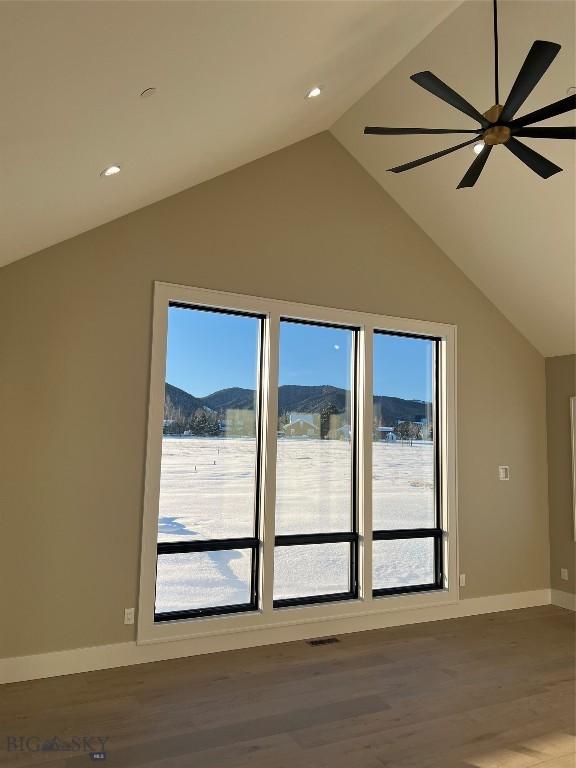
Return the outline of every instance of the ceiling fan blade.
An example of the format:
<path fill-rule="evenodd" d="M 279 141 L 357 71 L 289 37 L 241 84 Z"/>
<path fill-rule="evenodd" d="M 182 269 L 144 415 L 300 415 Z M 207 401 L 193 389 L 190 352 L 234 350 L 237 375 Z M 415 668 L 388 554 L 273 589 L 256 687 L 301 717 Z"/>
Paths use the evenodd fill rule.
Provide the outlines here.
<path fill-rule="evenodd" d="M 364 130 L 364 134 L 384 135 L 402 135 L 425 134 L 467 134 L 480 133 L 482 129 L 443 129 L 421 128 L 393 128 L 374 126 L 367 126 Z"/>
<path fill-rule="evenodd" d="M 521 142 L 518 141 L 514 138 L 510 138 L 504 145 L 508 149 L 536 173 L 543 178 L 547 178 L 563 170 L 563 169 L 553 163 Z"/>
<path fill-rule="evenodd" d="M 543 76 L 561 48 L 559 44 L 546 41 L 536 40 L 529 51 L 504 105 L 500 118 L 501 123 L 510 121 Z"/>
<path fill-rule="evenodd" d="M 526 127 L 514 132 L 514 136 L 537 138 L 566 139 L 576 139 L 576 127 Z"/>
<path fill-rule="evenodd" d="M 480 113 L 460 95 L 429 71 L 424 71 L 411 76 L 412 80 L 423 88 L 465 114 L 471 117 L 478 122 L 484 127 L 488 127 L 489 123 L 484 116 Z"/>
<path fill-rule="evenodd" d="M 472 187 L 474 186 L 480 175 L 493 148 L 493 145 L 486 145 L 471 164 L 466 173 L 457 187 L 457 189 Z"/>
<path fill-rule="evenodd" d="M 433 154 L 421 158 L 399 166 L 387 169 L 389 171 L 396 173 L 402 172 L 424 164 L 462 148 L 476 142 L 476 138 L 470 140 Z"/>
<path fill-rule="evenodd" d="M 509 123 L 510 127 L 524 126 L 550 118 L 560 114 L 563 114 L 576 108 L 576 95 L 570 95 L 545 107 L 539 109 L 521 117 L 515 119 Z"/>

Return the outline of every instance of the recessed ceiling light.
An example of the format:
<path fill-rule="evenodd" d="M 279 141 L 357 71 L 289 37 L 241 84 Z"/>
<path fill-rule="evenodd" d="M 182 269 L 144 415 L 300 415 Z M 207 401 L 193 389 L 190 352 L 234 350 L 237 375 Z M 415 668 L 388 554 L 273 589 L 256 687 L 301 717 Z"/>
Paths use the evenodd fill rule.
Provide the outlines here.
<path fill-rule="evenodd" d="M 140 97 L 143 98 L 148 98 L 154 95 L 155 95 L 157 89 L 154 87 L 149 87 L 144 90 L 140 93 Z"/>
<path fill-rule="evenodd" d="M 485 146 L 485 142 L 483 141 L 479 141 L 473 145 L 473 149 L 476 154 L 478 155 L 483 150 Z"/>
<path fill-rule="evenodd" d="M 121 169 L 122 168 L 118 165 L 112 165 L 105 168 L 105 169 L 101 171 L 100 176 L 107 177 L 115 175 L 119 173 Z"/>
<path fill-rule="evenodd" d="M 309 100 L 310 99 L 318 97 L 321 93 L 323 89 L 319 86 L 315 86 L 307 92 L 306 96 Z"/>

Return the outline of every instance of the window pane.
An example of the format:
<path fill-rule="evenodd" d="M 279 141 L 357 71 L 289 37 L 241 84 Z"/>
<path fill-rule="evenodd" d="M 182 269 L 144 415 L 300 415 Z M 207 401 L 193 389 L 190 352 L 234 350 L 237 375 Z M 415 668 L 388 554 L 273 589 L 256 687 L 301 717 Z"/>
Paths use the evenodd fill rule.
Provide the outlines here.
<path fill-rule="evenodd" d="M 276 534 L 282 534 L 350 531 L 352 524 L 352 411 L 351 402 L 354 332 L 346 329 L 285 321 L 281 321 L 278 405 L 279 418 L 278 427 L 276 498 Z"/>
<path fill-rule="evenodd" d="M 374 333 L 373 390 L 374 433 L 373 450 L 373 526 L 375 530 L 436 526 L 435 493 L 434 403 L 435 395 L 435 342 L 430 339 L 404 337 L 381 333 Z"/>
<path fill-rule="evenodd" d="M 281 546 L 275 548 L 274 581 L 274 600 L 280 600 L 350 592 L 350 543 L 340 543 Z"/>
<path fill-rule="evenodd" d="M 416 538 L 414 539 L 378 540 L 373 542 L 373 590 L 420 585 L 433 584 L 435 580 L 434 561 L 434 538 Z"/>
<path fill-rule="evenodd" d="M 251 568 L 252 550 L 223 550 L 219 551 L 169 554 L 158 555 L 155 613 L 160 613 L 201 609 L 251 603 Z"/>
<path fill-rule="evenodd" d="M 257 454 L 257 401 L 260 325 L 260 318 L 183 307 L 169 307 L 167 352 L 158 541 L 166 541 L 252 537 L 255 532 L 255 486 Z"/>

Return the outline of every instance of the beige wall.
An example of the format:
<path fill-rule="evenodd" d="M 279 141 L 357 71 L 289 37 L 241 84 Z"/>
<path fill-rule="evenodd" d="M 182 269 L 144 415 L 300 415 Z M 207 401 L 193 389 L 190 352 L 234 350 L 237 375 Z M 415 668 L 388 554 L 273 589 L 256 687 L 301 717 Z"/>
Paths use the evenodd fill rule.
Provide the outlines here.
<path fill-rule="evenodd" d="M 547 406 L 547 433 L 549 474 L 548 493 L 550 516 L 550 563 L 552 588 L 574 593 L 576 589 L 576 545 L 574 541 L 574 521 L 572 479 L 572 463 L 570 417 L 570 398 L 576 395 L 576 355 L 546 358 Z M 568 569 L 568 581 L 561 580 L 560 571 L 563 567 Z"/>
<path fill-rule="evenodd" d="M 548 587 L 549 583 L 544 360 L 330 135 L 324 133 L 32 256 L 0 270 L 0 423 L 2 427 L 0 482 L 3 533 L 0 544 L 1 655 L 9 656 L 130 640 L 134 629 L 123 625 L 123 608 L 136 605 L 142 506 L 153 280 L 458 324 L 460 563 L 468 578 L 464 598 Z M 510 464 L 511 481 L 498 482 L 497 464 Z"/>

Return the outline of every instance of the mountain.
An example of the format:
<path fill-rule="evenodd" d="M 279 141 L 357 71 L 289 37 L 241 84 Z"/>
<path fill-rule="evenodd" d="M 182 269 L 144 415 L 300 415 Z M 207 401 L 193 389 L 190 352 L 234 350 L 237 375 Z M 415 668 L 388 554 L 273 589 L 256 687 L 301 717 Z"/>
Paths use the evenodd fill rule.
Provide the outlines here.
<path fill-rule="evenodd" d="M 207 408 L 222 414 L 231 409 L 246 410 L 253 410 L 255 394 L 253 390 L 236 387 L 220 390 L 202 398 L 198 398 L 166 382 L 165 389 L 166 402 L 169 397 L 172 406 L 187 418 L 200 408 Z M 293 412 L 310 413 L 319 413 L 329 406 L 334 407 L 340 414 L 345 411 L 348 392 L 343 389 L 329 385 L 310 386 L 284 385 L 279 387 L 278 398 L 279 413 Z M 395 426 L 399 420 L 416 421 L 425 418 L 428 414 L 430 404 L 422 401 L 377 395 L 374 398 L 374 414 L 380 424 L 386 426 Z"/>
<path fill-rule="evenodd" d="M 335 406 L 338 413 L 343 413 L 346 408 L 347 391 L 330 385 L 314 386 L 284 385 L 279 388 L 278 405 L 279 413 L 294 411 L 305 413 L 319 413 L 329 405 Z"/>
<path fill-rule="evenodd" d="M 165 409 L 169 402 L 176 411 L 180 411 L 184 416 L 188 417 L 204 405 L 202 400 L 191 395 L 187 392 L 166 382 L 165 385 Z"/>
<path fill-rule="evenodd" d="M 395 426 L 399 421 L 418 421 L 425 418 L 430 418 L 430 403 L 416 400 L 406 400 L 401 398 L 376 395 L 374 398 L 374 416 L 379 424 L 383 426 Z"/>
<path fill-rule="evenodd" d="M 220 411 L 231 409 L 236 409 L 245 410 L 254 408 L 255 392 L 253 390 L 234 387 L 221 390 L 202 398 L 202 403 L 213 410 Z"/>

